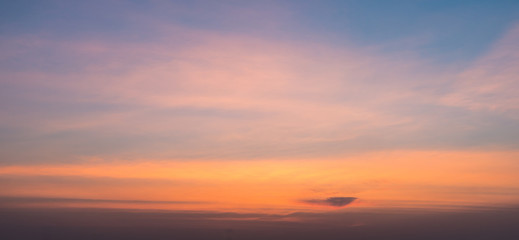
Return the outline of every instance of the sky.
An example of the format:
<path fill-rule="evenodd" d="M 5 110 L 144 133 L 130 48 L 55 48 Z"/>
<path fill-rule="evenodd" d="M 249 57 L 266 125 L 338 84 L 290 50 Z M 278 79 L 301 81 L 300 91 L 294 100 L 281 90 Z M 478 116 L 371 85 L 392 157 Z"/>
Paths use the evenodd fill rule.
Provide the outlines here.
<path fill-rule="evenodd" d="M 0 1 L 0 221 L 9 238 L 67 239 L 119 223 L 121 218 L 130 219 L 121 226 L 141 225 L 143 233 L 159 227 L 168 233 L 154 238 L 169 237 L 203 239 L 217 231 L 222 239 L 291 239 L 321 239 L 323 233 L 340 240 L 344 233 L 359 239 L 406 236 L 388 234 L 393 227 L 407 233 L 439 238 L 453 238 L 516 239 L 519 233 L 510 226 L 511 219 L 518 220 L 519 188 L 519 1 L 426 1 L 331 1 L 44 1 Z M 459 219 L 458 223 L 435 230 L 426 227 L 440 220 Z M 61 231 L 45 228 L 40 216 L 51 219 Z M 37 236 L 19 235 L 25 225 L 35 227 Z M 171 220 L 167 226 L 157 214 L 166 212 Z M 308 236 L 299 232 L 309 226 L 316 226 Z M 202 226 L 200 235 L 184 230 Z M 493 219 L 495 226 L 473 218 Z M 100 235 L 120 234 L 115 228 Z M 78 217 L 87 214 L 85 222 Z M 380 230 L 380 235 L 368 233 Z"/>

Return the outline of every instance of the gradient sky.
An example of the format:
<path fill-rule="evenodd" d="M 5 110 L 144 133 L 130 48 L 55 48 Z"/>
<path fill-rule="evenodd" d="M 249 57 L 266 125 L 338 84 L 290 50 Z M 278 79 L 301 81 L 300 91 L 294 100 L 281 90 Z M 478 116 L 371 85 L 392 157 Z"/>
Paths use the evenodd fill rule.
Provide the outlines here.
<path fill-rule="evenodd" d="M 519 204 L 519 1 L 407 1 L 13 1 L 0 3 L 0 205 L 6 207 L 79 207 L 226 212 L 245 214 L 275 214 L 386 211 L 401 209 L 456 212 L 479 208 L 507 208 Z"/>

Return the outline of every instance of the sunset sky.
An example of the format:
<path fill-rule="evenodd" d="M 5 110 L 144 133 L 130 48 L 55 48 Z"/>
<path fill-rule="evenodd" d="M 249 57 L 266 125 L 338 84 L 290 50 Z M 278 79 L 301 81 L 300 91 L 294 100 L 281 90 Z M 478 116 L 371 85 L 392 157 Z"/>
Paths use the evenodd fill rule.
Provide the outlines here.
<path fill-rule="evenodd" d="M 517 220 L 519 200 L 519 1 L 430 1 L 426 0 L 376 1 L 195 1 L 13 1 L 0 3 L 0 206 L 3 212 L 54 209 L 108 209 L 122 211 L 169 211 L 173 213 L 205 213 L 197 219 L 204 222 L 214 219 L 304 222 L 317 216 L 328 221 L 338 214 L 395 213 L 403 211 L 453 214 L 486 209 L 491 212 L 514 209 Z M 361 221 L 349 214 L 348 227 L 375 224 L 383 217 L 369 217 Z"/>

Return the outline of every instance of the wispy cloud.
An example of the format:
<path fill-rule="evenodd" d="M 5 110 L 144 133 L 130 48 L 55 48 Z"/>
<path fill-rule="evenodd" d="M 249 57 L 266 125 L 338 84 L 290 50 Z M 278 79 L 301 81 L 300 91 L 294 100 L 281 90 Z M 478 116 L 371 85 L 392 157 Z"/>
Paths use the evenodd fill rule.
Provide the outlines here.
<path fill-rule="evenodd" d="M 57 54 L 51 58 L 66 64 L 58 72 L 31 68 L 47 61 L 36 51 L 13 55 L 39 63 L 25 66 L 23 71 L 3 71 L 2 86 L 18 94 L 6 94 L 2 114 L 6 116 L 0 124 L 11 131 L 3 138 L 14 139 L 23 137 L 31 141 L 4 141 L 3 159 L 9 162 L 38 161 L 36 157 L 50 161 L 49 151 L 61 154 L 56 158 L 74 158 L 78 156 L 121 156 L 166 158 L 264 158 L 293 156 L 314 157 L 384 149 L 423 149 L 516 146 L 515 97 L 517 73 L 514 69 L 514 29 L 485 56 L 472 67 L 457 71 L 442 69 L 416 57 L 385 54 L 351 46 L 332 47 L 317 43 L 264 39 L 253 36 L 178 28 L 172 32 L 163 32 L 164 39 L 151 43 L 120 43 L 108 41 L 73 41 L 65 44 L 41 37 L 33 41 L 5 40 L 5 49 L 51 49 Z M 492 138 L 475 138 L 492 132 L 503 132 Z M 192 39 L 191 43 L 177 42 L 173 36 Z M 22 152 L 23 148 L 32 148 L 33 157 Z M 512 131 L 503 131 L 503 125 Z"/>
<path fill-rule="evenodd" d="M 519 118 L 519 98 L 517 92 L 519 88 L 519 71 L 517 68 L 519 61 L 519 25 L 515 24 L 504 36 L 501 40 L 496 43 L 487 54 L 478 60 L 471 66 L 457 75 L 450 93 L 442 98 L 442 102 L 448 105 L 464 107 L 474 111 L 485 111 L 502 113 L 515 119 Z"/>
<path fill-rule="evenodd" d="M 208 202 L 185 201 L 160 201 L 140 200 L 118 199 L 94 199 L 72 198 L 61 198 L 39 197 L 14 197 L 0 196 L 0 203 L 7 204 L 13 204 L 36 203 L 97 203 L 119 203 L 142 204 L 197 204 L 206 203 Z"/>

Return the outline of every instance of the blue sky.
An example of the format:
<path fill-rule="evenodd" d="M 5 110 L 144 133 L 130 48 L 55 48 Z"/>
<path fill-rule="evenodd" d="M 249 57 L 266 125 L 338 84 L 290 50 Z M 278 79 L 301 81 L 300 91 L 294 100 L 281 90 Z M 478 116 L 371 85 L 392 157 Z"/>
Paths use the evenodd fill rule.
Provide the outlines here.
<path fill-rule="evenodd" d="M 159 32 L 150 27 L 148 21 L 153 15 L 153 20 L 165 23 L 174 23 L 199 29 L 214 30 L 273 36 L 312 39 L 316 41 L 329 41 L 333 44 L 352 44 L 362 46 L 376 46 L 387 51 L 405 51 L 411 47 L 419 54 L 438 62 L 456 63 L 458 61 L 470 61 L 486 51 L 490 45 L 518 20 L 519 4 L 515 1 L 322 1 L 266 1 L 258 2 L 226 1 L 216 3 L 209 1 L 179 1 L 165 2 L 157 1 L 146 4 L 133 1 L 91 1 L 82 3 L 62 1 L 18 1 L 3 3 L 1 31 L 6 35 L 35 34 L 45 34 L 62 38 L 119 38 L 127 41 L 152 40 Z M 282 13 L 275 17 L 275 23 L 264 24 L 276 11 Z M 230 14 L 241 11 L 245 12 L 229 18 Z"/>

